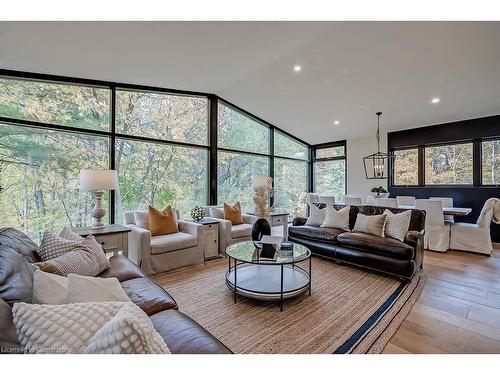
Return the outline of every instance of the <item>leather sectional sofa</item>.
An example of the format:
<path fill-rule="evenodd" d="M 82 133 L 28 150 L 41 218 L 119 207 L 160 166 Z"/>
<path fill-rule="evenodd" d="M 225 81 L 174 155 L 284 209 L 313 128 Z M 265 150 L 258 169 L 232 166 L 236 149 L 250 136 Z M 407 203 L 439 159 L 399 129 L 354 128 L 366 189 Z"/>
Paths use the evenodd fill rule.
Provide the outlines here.
<path fill-rule="evenodd" d="M 289 227 L 289 240 L 302 244 L 310 248 L 313 254 L 336 260 L 336 261 L 378 271 L 406 280 L 411 279 L 417 270 L 421 269 L 423 264 L 424 248 L 423 238 L 425 223 L 425 212 L 413 208 L 409 228 L 403 241 L 391 238 L 374 236 L 366 233 L 346 231 L 338 229 L 316 227 L 305 225 L 306 218 L 294 218 L 293 226 Z M 405 211 L 403 209 L 391 208 L 366 205 L 368 206 L 350 206 L 349 229 L 353 229 L 358 212 L 365 215 L 381 215 L 387 209 L 394 213 Z M 334 207 L 338 210 L 346 206 L 334 204 Z M 320 208 L 327 206 L 322 203 L 315 203 Z"/>
<path fill-rule="evenodd" d="M 129 298 L 149 316 L 155 328 L 164 339 L 172 354 L 230 354 L 230 350 L 196 322 L 178 310 L 176 302 L 161 286 L 145 276 L 141 269 L 121 254 L 110 258 L 111 267 L 98 276 L 101 277 L 116 277 Z M 19 347 L 12 318 L 11 310 L 13 303 L 20 301 L 31 302 L 33 269 L 28 263 L 40 261 L 35 251 L 36 245 L 23 233 L 11 228 L 0 228 L 0 351 L 14 353 L 19 352 Z"/>

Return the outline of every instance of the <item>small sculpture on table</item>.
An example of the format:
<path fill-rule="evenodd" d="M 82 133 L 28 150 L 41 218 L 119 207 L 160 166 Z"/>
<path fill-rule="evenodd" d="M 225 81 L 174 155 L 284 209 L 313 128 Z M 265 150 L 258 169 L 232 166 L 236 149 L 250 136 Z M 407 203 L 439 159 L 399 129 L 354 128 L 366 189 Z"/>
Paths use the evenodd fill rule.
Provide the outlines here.
<path fill-rule="evenodd" d="M 195 222 L 199 222 L 204 218 L 205 214 L 205 210 L 203 207 L 199 206 L 195 206 L 191 211 L 190 213 L 192 218 Z"/>

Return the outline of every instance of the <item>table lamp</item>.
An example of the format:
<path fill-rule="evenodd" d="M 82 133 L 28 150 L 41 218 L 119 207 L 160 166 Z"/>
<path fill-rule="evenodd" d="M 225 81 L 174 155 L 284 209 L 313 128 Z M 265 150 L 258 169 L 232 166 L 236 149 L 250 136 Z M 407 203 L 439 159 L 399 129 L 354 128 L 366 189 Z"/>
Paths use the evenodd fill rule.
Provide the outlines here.
<path fill-rule="evenodd" d="M 106 209 L 102 205 L 102 198 L 105 190 L 114 190 L 118 188 L 118 178 L 116 170 L 80 170 L 80 189 L 86 191 L 93 191 L 95 194 L 96 203 L 91 213 L 92 218 L 93 218 L 91 227 L 95 229 L 102 228 L 104 227 L 102 220 L 106 213 Z"/>

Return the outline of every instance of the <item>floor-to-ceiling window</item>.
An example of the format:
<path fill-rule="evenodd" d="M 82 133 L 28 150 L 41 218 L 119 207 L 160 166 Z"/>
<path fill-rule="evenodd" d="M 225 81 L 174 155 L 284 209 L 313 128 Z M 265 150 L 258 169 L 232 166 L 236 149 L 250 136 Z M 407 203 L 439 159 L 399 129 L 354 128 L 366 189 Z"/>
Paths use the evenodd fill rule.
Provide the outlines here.
<path fill-rule="evenodd" d="M 92 193 L 80 191 L 78 178 L 80 169 L 117 169 L 119 176 L 119 190 L 105 193 L 105 203 L 110 209 L 105 222 L 121 222 L 124 210 L 146 209 L 149 204 L 160 208 L 170 203 L 180 210 L 182 218 L 188 218 L 189 211 L 196 205 L 241 201 L 244 211 L 253 211 L 253 177 L 262 175 L 274 177 L 276 191 L 275 202 L 280 210 L 298 214 L 304 211 L 303 196 L 309 188 L 309 146 L 269 124 L 213 95 L 81 79 L 2 71 L 0 78 L 0 212 L 4 225 L 18 227 L 38 239 L 45 228 L 56 230 L 64 226 L 83 226 L 89 224 L 89 215 L 94 203 Z M 213 117 L 210 110 L 215 105 L 218 115 Z"/>
<path fill-rule="evenodd" d="M 274 131 L 274 181 L 275 193 L 274 202 L 277 206 L 277 210 L 290 212 L 294 216 L 305 215 L 307 207 L 305 201 L 305 196 L 309 189 L 309 150 L 307 146 L 278 131 Z"/>
<path fill-rule="evenodd" d="M 270 176 L 270 128 L 264 124 L 256 120 L 236 109 L 224 103 L 220 102 L 218 106 L 218 132 L 217 192 L 219 204 L 226 203 L 233 204 L 239 201 L 244 211 L 253 211 L 253 177 L 258 176 Z"/>
<path fill-rule="evenodd" d="M 320 195 L 333 196 L 335 197 L 335 201 L 340 202 L 346 193 L 346 142 L 337 142 L 332 144 L 317 146 L 315 151 L 314 166 L 314 191 Z"/>

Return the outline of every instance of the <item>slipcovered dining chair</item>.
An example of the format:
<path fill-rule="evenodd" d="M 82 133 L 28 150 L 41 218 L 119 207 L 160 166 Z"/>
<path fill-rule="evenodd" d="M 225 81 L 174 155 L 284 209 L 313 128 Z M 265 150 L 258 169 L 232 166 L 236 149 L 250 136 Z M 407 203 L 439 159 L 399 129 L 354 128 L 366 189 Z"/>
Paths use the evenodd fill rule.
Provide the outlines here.
<path fill-rule="evenodd" d="M 398 206 L 396 198 L 377 198 L 376 201 L 376 206 L 379 206 L 393 208 L 397 208 Z"/>
<path fill-rule="evenodd" d="M 453 198 L 449 197 L 431 197 L 428 199 L 433 200 L 440 200 L 442 203 L 444 208 L 445 207 L 453 207 Z M 452 215 L 444 215 L 444 220 L 448 222 L 453 223 L 454 221 L 454 216 Z"/>
<path fill-rule="evenodd" d="M 318 203 L 335 204 L 335 197 L 333 196 L 323 196 L 319 194 L 315 193 L 307 193 L 305 198 L 305 202 L 308 204 Z"/>
<path fill-rule="evenodd" d="M 444 222 L 443 207 L 442 202 L 438 200 L 433 201 L 426 199 L 416 199 L 415 207 L 426 212 L 424 243 L 424 248 L 430 250 L 441 252 L 444 252 L 448 250 L 450 246 L 450 224 Z"/>
<path fill-rule="evenodd" d="M 345 195 L 344 198 L 344 203 L 345 205 L 360 206 L 362 205 L 362 199 L 359 197 Z"/>
<path fill-rule="evenodd" d="M 376 198 L 372 195 L 367 195 L 366 202 L 367 204 L 372 205 L 376 205 Z"/>
<path fill-rule="evenodd" d="M 396 199 L 398 206 L 415 206 L 415 204 L 416 198 L 413 196 L 396 196 Z"/>
<path fill-rule="evenodd" d="M 500 199 L 496 198 L 491 198 L 486 201 L 478 218 L 476 223 L 453 223 L 451 226 L 451 232 L 450 249 L 468 251 L 484 254 L 491 255 L 493 247 L 492 246 L 490 231 L 490 226 L 492 221 L 495 223 L 500 224 Z"/>

